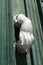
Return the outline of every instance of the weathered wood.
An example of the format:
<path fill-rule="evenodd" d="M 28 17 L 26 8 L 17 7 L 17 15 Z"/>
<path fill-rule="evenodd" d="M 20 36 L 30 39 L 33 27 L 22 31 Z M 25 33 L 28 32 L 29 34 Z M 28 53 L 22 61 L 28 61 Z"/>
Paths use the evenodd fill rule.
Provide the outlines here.
<path fill-rule="evenodd" d="M 6 14 L 5 5 L 5 0 L 1 1 L 3 0 L 0 0 L 0 65 L 6 65 L 6 17 L 5 12 Z"/>
<path fill-rule="evenodd" d="M 34 43 L 32 48 L 33 54 L 34 65 L 42 65 L 43 63 L 42 59 L 43 61 L 43 51 L 42 53 L 43 49 L 43 35 L 41 25 L 39 16 L 37 4 L 36 0 L 27 0 L 29 1 L 26 0 L 27 7 L 28 17 L 29 15 L 31 19 L 33 24 L 34 33 L 35 39 L 35 43 Z"/>
<path fill-rule="evenodd" d="M 14 52 L 16 58 L 14 60 L 15 65 L 31 65 L 30 53 L 24 54 L 17 52 L 16 51 L 16 55 Z M 22 0 L 13 0 L 12 2 L 13 12 L 13 16 L 17 14 L 21 14 L 19 13 L 25 14 L 25 8 L 24 1 Z M 16 60 L 16 64 L 15 62 Z M 18 32 L 17 31 L 17 33 L 18 33 Z"/>
<path fill-rule="evenodd" d="M 43 35 L 41 25 L 40 21 L 41 23 L 40 19 L 38 9 L 36 0 L 0 0 L 0 65 L 43 65 Z M 33 32 L 35 37 L 35 41 L 32 47 L 32 50 L 26 54 L 19 53 L 15 47 L 16 47 L 15 32 L 14 27 L 13 16 L 19 13 L 20 13 L 24 14 L 29 17 L 32 21 L 33 27 Z M 17 31 L 16 33 L 18 33 Z"/>
<path fill-rule="evenodd" d="M 13 47 L 11 46 L 13 42 L 12 40 L 14 35 L 13 35 L 13 23 L 12 23 L 12 16 L 11 16 L 12 14 L 11 14 L 12 8 L 11 8 L 11 1 L 10 1 L 10 4 L 8 0 L 6 1 L 6 0 L 0 0 L 0 65 L 9 65 L 9 64 L 11 65 L 10 63 L 10 58 L 12 55 L 11 55 L 11 52 L 12 50 L 11 49 Z M 11 8 L 10 10 L 11 10 L 11 11 L 9 11 L 9 8 Z M 10 46 L 12 47 L 10 48 Z M 11 27 L 10 24 L 11 24 Z M 10 51 L 11 50 L 11 51 Z M 10 56 L 11 55 L 11 56 Z"/>

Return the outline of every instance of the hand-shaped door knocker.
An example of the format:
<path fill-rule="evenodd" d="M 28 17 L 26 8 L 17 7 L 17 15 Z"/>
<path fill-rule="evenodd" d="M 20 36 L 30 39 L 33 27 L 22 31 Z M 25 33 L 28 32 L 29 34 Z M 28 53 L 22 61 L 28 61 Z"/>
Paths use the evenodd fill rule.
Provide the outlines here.
<path fill-rule="evenodd" d="M 18 39 L 16 46 L 17 44 L 17 48 L 19 51 L 24 53 L 29 51 L 32 46 L 33 40 L 34 42 L 33 29 L 31 20 L 24 15 L 22 14 L 18 14 L 14 16 L 14 23 L 19 29 L 20 27 L 19 37 L 19 41 Z"/>

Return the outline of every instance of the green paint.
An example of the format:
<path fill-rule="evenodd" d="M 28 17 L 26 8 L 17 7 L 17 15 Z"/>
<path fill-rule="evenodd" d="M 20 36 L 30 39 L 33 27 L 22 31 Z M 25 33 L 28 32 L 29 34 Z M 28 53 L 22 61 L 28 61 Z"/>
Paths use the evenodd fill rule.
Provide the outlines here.
<path fill-rule="evenodd" d="M 13 20 L 13 16 L 14 16 L 19 13 L 25 14 L 24 1 L 22 0 L 0 0 L 0 65 L 32 65 L 31 61 L 30 52 L 26 53 L 28 54 L 23 54 L 18 52 L 15 47 L 16 46 L 15 35 L 14 24 Z M 43 41 L 42 43 L 43 39 L 43 35 L 40 21 L 38 10 L 37 4 L 36 0 L 26 0 L 26 5 L 28 17 L 32 20 L 33 27 L 33 31 L 35 38 L 35 39 L 34 43 L 32 47 L 33 57 L 34 65 L 43 65 Z"/>
<path fill-rule="evenodd" d="M 33 25 L 34 33 L 35 39 L 35 43 L 34 43 L 32 48 L 33 52 L 33 55 L 34 65 L 42 65 L 43 63 L 42 61 L 43 57 L 43 51 L 42 53 L 43 49 L 43 43 L 42 45 L 43 33 L 42 32 L 40 20 L 38 10 L 37 4 L 36 0 L 31 0 L 33 1 L 27 0 L 29 1 L 26 0 L 27 6 L 28 17 L 29 15 L 30 17 L 31 18 Z M 28 6 L 29 6 L 29 7 L 28 8 Z M 29 10 L 29 11 L 28 12 L 28 10 Z M 30 13 L 31 14 L 29 14 L 29 13 Z"/>
<path fill-rule="evenodd" d="M 13 60 L 16 61 L 15 65 L 31 65 L 30 53 L 27 53 L 26 55 L 16 52 L 16 59 Z M 13 0 L 12 2 L 13 12 L 13 16 L 17 14 L 21 14 L 19 13 L 25 14 L 24 1 L 22 0 Z M 15 53 L 14 52 L 14 54 L 15 54 Z M 20 56 L 21 56 L 21 57 L 20 58 Z M 22 57 L 24 58 L 21 58 Z"/>

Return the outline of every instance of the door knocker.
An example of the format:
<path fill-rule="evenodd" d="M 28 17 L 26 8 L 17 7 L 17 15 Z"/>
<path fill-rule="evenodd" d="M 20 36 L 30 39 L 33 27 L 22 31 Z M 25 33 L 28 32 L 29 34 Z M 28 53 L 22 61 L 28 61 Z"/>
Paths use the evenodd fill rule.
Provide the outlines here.
<path fill-rule="evenodd" d="M 18 39 L 16 46 L 17 44 L 17 48 L 19 52 L 23 52 L 24 53 L 29 51 L 32 46 L 34 39 L 33 32 L 33 28 L 31 20 L 28 18 L 23 14 L 18 14 L 14 16 L 14 23 L 16 26 L 16 27 L 20 28 L 19 37 L 19 41 Z"/>

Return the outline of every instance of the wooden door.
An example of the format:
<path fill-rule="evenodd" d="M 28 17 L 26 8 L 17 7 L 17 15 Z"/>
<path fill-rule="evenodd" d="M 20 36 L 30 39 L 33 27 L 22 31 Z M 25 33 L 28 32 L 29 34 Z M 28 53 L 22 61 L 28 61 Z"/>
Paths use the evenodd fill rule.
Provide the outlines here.
<path fill-rule="evenodd" d="M 39 15 L 38 6 L 37 5 L 37 1 L 35 0 L 0 0 L 0 65 L 43 65 L 43 34 L 41 26 L 41 21 Z M 34 43 L 33 44 L 32 49 L 30 50 L 31 51 L 26 54 L 19 53 L 16 48 L 15 32 L 14 27 L 13 16 L 17 15 L 16 14 L 20 13 L 19 14 L 21 13 L 24 14 L 32 20 L 33 27 L 33 31 L 35 39 Z"/>

